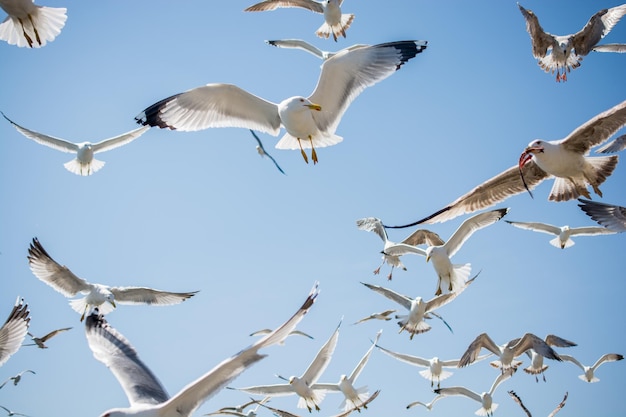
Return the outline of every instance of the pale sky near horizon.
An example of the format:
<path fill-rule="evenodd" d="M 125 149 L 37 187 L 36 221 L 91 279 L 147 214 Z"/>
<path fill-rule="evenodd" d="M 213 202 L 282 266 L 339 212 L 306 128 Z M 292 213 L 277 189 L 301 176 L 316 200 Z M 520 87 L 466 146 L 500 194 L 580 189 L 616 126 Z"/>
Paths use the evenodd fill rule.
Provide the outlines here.
<path fill-rule="evenodd" d="M 387 79 L 365 90 L 349 107 L 336 131 L 345 141 L 332 147 L 318 149 L 319 164 L 305 164 L 299 152 L 273 149 L 278 137 L 260 133 L 263 144 L 284 170 L 285 176 L 255 150 L 256 142 L 246 129 L 224 128 L 190 132 L 151 129 L 134 142 L 98 156 L 107 164 L 91 177 L 79 177 L 63 169 L 72 156 L 38 145 L 0 118 L 0 187 L 3 197 L 0 240 L 0 320 L 5 320 L 18 294 L 31 306 L 31 332 L 39 336 L 59 327 L 74 327 L 50 340 L 47 351 L 25 346 L 0 368 L 0 382 L 27 368 L 37 373 L 0 389 L 0 405 L 33 417 L 94 416 L 129 403 L 111 372 L 94 358 L 86 342 L 83 326 L 65 297 L 37 279 L 27 266 L 28 243 L 36 236 L 53 258 L 87 281 L 123 286 L 138 285 L 173 291 L 200 291 L 184 304 L 162 307 L 120 305 L 106 319 L 128 339 L 171 394 L 254 341 L 250 332 L 282 323 L 299 307 L 315 281 L 320 281 L 320 297 L 298 327 L 315 339 L 291 337 L 230 385 L 240 387 L 282 382 L 273 375 L 300 375 L 343 317 L 337 349 L 320 382 L 337 382 L 341 374 L 349 374 L 382 328 L 381 347 L 425 358 L 458 359 L 473 339 L 485 331 L 499 344 L 531 332 L 543 337 L 551 333 L 578 343 L 576 347 L 557 350 L 590 365 L 604 353 L 626 353 L 623 295 L 626 283 L 619 255 L 623 251 L 625 234 L 574 237 L 575 246 L 562 250 L 549 245 L 550 236 L 515 228 L 502 221 L 475 233 L 451 260 L 471 264 L 477 280 L 451 303 L 438 310 L 455 332 L 433 319 L 431 330 L 412 339 L 394 321 L 351 324 L 365 316 L 397 306 L 359 282 L 385 286 L 409 296 L 433 297 L 437 280 L 433 267 L 420 256 L 404 256 L 407 271 L 396 270 L 387 282 L 388 265 L 375 277 L 383 242 L 374 234 L 356 229 L 356 219 L 375 215 L 388 224 L 404 224 L 427 215 L 517 162 L 525 146 L 535 138 L 558 140 L 593 117 L 626 99 L 626 54 L 590 53 L 562 84 L 536 64 L 524 20 L 515 1 L 408 1 L 382 2 L 345 0 L 342 11 L 356 15 L 346 37 L 335 42 L 314 36 L 323 16 L 298 8 L 245 14 L 252 1 L 66 2 L 62 0 L 41 0 L 43 5 L 67 8 L 68 21 L 58 37 L 43 48 L 30 50 L 0 42 L 0 111 L 25 128 L 77 142 L 101 140 L 137 128 L 133 117 L 158 100 L 211 82 L 233 83 L 274 103 L 293 95 L 310 95 L 316 84 L 321 61 L 302 51 L 273 48 L 263 41 L 298 37 L 331 52 L 357 43 L 372 44 L 411 39 L 428 40 L 428 48 Z M 623 416 L 621 389 L 626 381 L 626 361 L 604 364 L 595 372 L 601 381 L 590 385 L 576 378 L 583 372 L 573 364 L 549 361 L 545 382 L 520 371 L 495 391 L 496 417 L 525 415 L 506 392 L 514 389 L 535 416 L 548 415 L 568 391 L 568 401 L 558 417 Z M 357 383 L 382 392 L 361 416 L 380 417 L 392 415 L 471 416 L 481 406 L 469 398 L 453 397 L 439 400 L 431 410 L 404 407 L 414 401 L 430 402 L 435 395 L 420 370 L 375 350 Z M 495 207 L 511 207 L 505 219 L 575 226 L 597 225 L 572 201 L 557 204 L 547 200 L 553 180 L 546 180 L 532 192 L 509 198 Z M 617 3 L 530 0 L 521 4 L 537 14 L 544 30 L 557 34 L 576 33 L 600 7 L 614 7 Z M 488 391 L 499 371 L 484 361 L 454 372 L 441 386 L 461 385 L 478 392 Z M 592 199 L 626 206 L 626 170 L 622 161 Z M 195 416 L 248 401 L 248 394 L 225 389 L 207 401 Z M 447 239 L 467 216 L 425 227 Z M 309 412 L 296 408 L 296 396 L 274 398 L 269 405 L 303 416 Z M 342 394 L 327 394 L 318 416 L 338 414 Z M 619 22 L 602 43 L 626 43 L 626 21 Z M 413 229 L 389 230 L 390 240 L 401 241 Z"/>

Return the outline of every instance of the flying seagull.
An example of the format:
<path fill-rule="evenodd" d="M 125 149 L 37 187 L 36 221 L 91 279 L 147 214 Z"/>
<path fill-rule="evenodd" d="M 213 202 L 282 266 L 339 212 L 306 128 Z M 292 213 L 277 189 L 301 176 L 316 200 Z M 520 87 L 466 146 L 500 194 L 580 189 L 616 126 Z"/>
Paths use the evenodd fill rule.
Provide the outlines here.
<path fill-rule="evenodd" d="M 375 339 L 370 347 L 366 352 L 353 370 L 350 375 L 341 375 L 338 383 L 334 384 L 330 383 L 317 383 L 312 386 L 312 390 L 321 389 L 330 392 L 340 392 L 344 394 L 344 399 L 339 407 L 346 412 L 352 409 L 355 409 L 360 412 L 362 408 L 367 408 L 366 402 L 369 398 L 369 394 L 367 386 L 363 386 L 358 388 L 355 387 L 356 380 L 366 365 L 373 350 L 380 337 L 382 329 L 377 334 Z"/>
<path fill-rule="evenodd" d="M 0 6 L 8 15 L 0 25 L 0 40 L 8 41 L 8 44 L 23 47 L 37 48 L 45 46 L 48 41 L 53 41 L 64 26 L 67 18 L 66 13 L 67 9 L 42 6 L 37 5 L 31 0 L 0 0 Z"/>
<path fill-rule="evenodd" d="M 601 225 L 605 227 L 618 232 L 622 232 L 626 231 L 626 207 L 599 202 L 589 201 L 591 200 L 577 199 L 582 204 L 578 204 L 585 213 Z"/>
<path fill-rule="evenodd" d="M 285 384 L 280 384 L 252 386 L 241 388 L 230 388 L 252 394 L 256 394 L 273 397 L 297 394 L 299 397 L 297 408 L 307 408 L 310 412 L 314 408 L 319 411 L 319 404 L 323 399 L 325 395 L 325 390 L 314 390 L 313 386 L 327 367 L 331 359 L 337 344 L 341 322 L 327 341 L 320 349 L 301 377 L 291 376 L 289 379 L 279 376 L 278 377 L 289 382 Z"/>
<path fill-rule="evenodd" d="M 475 414 L 481 416 L 492 416 L 494 411 L 498 408 L 498 404 L 493 402 L 493 396 L 496 389 L 502 382 L 509 378 L 515 373 L 516 369 L 510 369 L 497 376 L 488 392 L 477 393 L 461 386 L 441 388 L 434 389 L 434 392 L 443 396 L 462 395 L 481 403 L 481 408 L 476 411 Z"/>
<path fill-rule="evenodd" d="M 28 305 L 24 304 L 24 300 L 18 297 L 13 308 L 4 324 L 0 329 L 0 366 L 7 362 L 9 358 L 19 350 L 27 334 L 30 321 Z"/>
<path fill-rule="evenodd" d="M 89 282 L 77 276 L 68 268 L 57 263 L 45 250 L 36 237 L 30 245 L 28 258 L 30 269 L 36 277 L 67 297 L 75 297 L 78 293 L 87 295 L 83 298 L 70 300 L 71 307 L 81 315 L 82 322 L 90 307 L 98 307 L 100 312 L 105 315 L 112 311 L 116 306 L 116 302 L 123 304 L 135 304 L 168 305 L 177 304 L 195 295 L 198 291 L 181 293 L 163 291 L 145 287 L 115 287 Z"/>
<path fill-rule="evenodd" d="M 576 243 L 570 238 L 573 236 L 591 236 L 607 234 L 614 234 L 618 232 L 599 226 L 594 226 L 576 227 L 572 228 L 567 225 L 561 226 L 556 226 L 549 224 L 538 222 L 521 222 L 504 220 L 508 223 L 518 228 L 543 233 L 550 234 L 556 236 L 556 237 L 548 242 L 553 246 L 562 249 L 572 247 Z"/>
<path fill-rule="evenodd" d="M 281 173 L 286 175 L 282 168 L 281 168 L 277 162 L 265 149 L 260 139 L 253 130 L 249 129 L 254 138 L 257 141 L 258 145 L 256 147 L 258 153 L 263 157 L 263 156 L 267 156 L 273 162 L 276 167 Z"/>
<path fill-rule="evenodd" d="M 314 337 L 302 331 L 295 329 L 289 333 L 289 336 L 293 335 L 297 335 L 305 337 L 310 339 L 314 339 Z M 266 335 L 270 333 L 272 329 L 262 329 L 254 332 L 249 335 L 250 336 L 257 336 Z M 280 344 L 284 344 L 284 341 L 283 343 Z"/>
<path fill-rule="evenodd" d="M 384 244 L 382 252 L 382 263 L 374 270 L 374 274 L 379 274 L 381 267 L 386 263 L 390 265 L 391 269 L 387 277 L 388 281 L 392 279 L 393 269 L 396 267 L 406 271 L 406 268 L 399 258 L 406 254 L 422 254 L 423 250 L 415 247 L 421 244 L 427 244 L 431 246 L 439 245 L 443 245 L 444 241 L 435 233 L 425 229 L 420 229 L 415 231 L 401 242 L 397 243 L 389 240 L 387 233 L 380 219 L 373 217 L 369 217 L 356 220 L 357 229 L 373 232 L 380 237 Z"/>
<path fill-rule="evenodd" d="M 531 360 L 531 365 L 523 369 L 527 374 L 535 375 L 536 381 L 538 383 L 538 374 L 541 374 L 545 383 L 546 380 L 544 372 L 549 366 L 544 364 L 543 356 L 532 349 L 525 352 Z M 568 340 L 562 338 L 555 335 L 549 334 L 544 340 L 549 346 L 564 347 L 569 347 L 576 346 L 577 344 Z"/>
<path fill-rule="evenodd" d="M 387 78 L 408 61 L 427 48 L 427 41 L 399 41 L 342 51 L 323 62 L 317 86 L 309 97 L 296 96 L 288 98 L 277 104 L 254 95 L 233 84 L 210 84 L 168 97 L 148 107 L 134 118 L 139 124 L 186 131 L 195 131 L 213 127 L 240 127 L 259 131 L 277 136 L 282 125 L 287 132 L 275 146 L 279 149 L 300 149 L 304 160 L 309 161 L 303 148 L 311 148 L 312 162 L 317 163 L 315 148 L 335 145 L 343 140 L 335 131 L 350 103 L 365 89 Z"/>
<path fill-rule="evenodd" d="M 453 374 L 453 373 L 442 368 L 457 368 L 459 363 L 460 359 L 446 360 L 440 360 L 437 356 L 429 359 L 396 352 L 389 350 L 377 345 L 378 348 L 384 353 L 398 360 L 415 366 L 428 368 L 418 372 L 424 378 L 430 380 L 432 388 L 436 378 L 437 382 L 437 387 L 440 388 L 440 382 Z M 477 358 L 476 362 L 482 360 L 487 357 L 491 356 L 491 354 L 486 354 Z M 430 408 L 426 404 L 420 404 Z"/>
<path fill-rule="evenodd" d="M 515 369 L 523 362 L 515 360 L 516 357 L 520 356 L 530 349 L 532 349 L 537 353 L 549 359 L 560 361 L 562 360 L 559 356 L 545 341 L 533 334 L 527 333 L 520 338 L 513 339 L 502 345 L 496 345 L 490 337 L 486 333 L 482 333 L 472 341 L 459 361 L 458 368 L 464 367 L 476 361 L 482 348 L 485 348 L 498 357 L 498 359 L 490 363 L 493 367 L 500 368 L 503 373 L 512 368 Z"/>
<path fill-rule="evenodd" d="M 590 383 L 594 383 L 599 381 L 600 379 L 595 376 L 595 372 L 598 367 L 604 363 L 623 360 L 624 356 L 620 354 L 610 353 L 602 356 L 591 366 L 584 365 L 572 356 L 568 355 L 561 355 L 561 360 L 566 361 L 573 363 L 583 370 L 584 374 L 578 376 L 580 380 Z"/>
<path fill-rule="evenodd" d="M 4 409 L 7 413 L 8 416 L 19 416 L 30 417 L 27 415 L 22 413 L 16 412 L 13 411 L 1 405 L 0 404 L 0 408 Z"/>
<path fill-rule="evenodd" d="M 415 401 L 411 403 L 409 403 L 406 407 L 406 409 L 408 409 L 418 405 L 422 405 L 423 406 L 431 412 L 432 408 L 437 401 L 444 397 L 444 395 L 438 394 L 428 403 L 424 403 L 420 401 Z"/>
<path fill-rule="evenodd" d="M 252 400 L 244 404 L 233 407 L 224 407 L 212 413 L 204 414 L 205 416 L 220 415 L 233 415 L 239 417 L 257 417 L 258 413 L 258 409 L 262 404 L 270 399 L 270 397 L 266 397 L 260 401 Z M 254 404 L 257 406 L 246 412 L 244 412 L 245 409 Z"/>
<path fill-rule="evenodd" d="M 26 346 L 37 346 L 42 349 L 46 349 L 49 347 L 45 345 L 46 340 L 47 341 L 61 332 L 67 331 L 71 329 L 71 326 L 66 328 L 62 328 L 54 330 L 48 333 L 40 338 L 33 335 L 32 333 L 28 332 L 28 334 L 32 339 L 34 343 L 23 345 Z"/>
<path fill-rule="evenodd" d="M 270 45 L 280 48 L 295 49 L 300 49 L 305 51 L 323 60 L 326 60 L 331 57 L 342 51 L 333 52 L 321 50 L 313 45 L 303 40 L 297 39 L 285 39 L 283 40 L 266 40 L 265 42 Z M 351 46 L 343 49 L 350 50 L 368 46 L 371 45 L 363 44 L 356 44 Z"/>
<path fill-rule="evenodd" d="M 531 39 L 533 55 L 538 61 L 539 66 L 547 72 L 554 73 L 556 70 L 556 82 L 567 81 L 567 72 L 580 66 L 583 57 L 596 48 L 599 41 L 610 32 L 626 12 L 626 4 L 608 9 L 603 9 L 592 16 L 583 29 L 574 34 L 562 35 L 555 35 L 545 32 L 539 23 L 537 16 L 530 10 L 525 9 L 518 2 L 518 6 L 526 22 L 526 27 Z M 613 50 L 619 52 L 619 48 L 612 46 L 605 46 L 595 50 L 606 52 Z"/>
<path fill-rule="evenodd" d="M 35 372 L 29 369 L 26 370 L 22 371 L 15 375 L 10 377 L 1 384 L 0 385 L 0 389 L 4 387 L 9 381 L 13 381 L 13 385 L 16 387 L 21 380 L 23 375 L 26 373 L 36 374 Z"/>
<path fill-rule="evenodd" d="M 105 164 L 105 162 L 95 159 L 93 155 L 111 150 L 129 143 L 143 134 L 150 127 L 144 126 L 131 131 L 96 143 L 86 142 L 74 143 L 66 140 L 36 132 L 25 128 L 10 120 L 7 116 L 2 113 L 5 119 L 9 121 L 16 129 L 26 137 L 31 139 L 38 143 L 63 152 L 76 154 L 76 158 L 64 164 L 64 167 L 69 171 L 77 175 L 84 176 L 88 176 L 100 170 Z"/>
<path fill-rule="evenodd" d="M 532 417 L 530 411 L 526 408 L 521 399 L 514 391 L 510 390 L 508 392 L 511 397 L 524 411 L 528 417 Z M 550 417 L 555 417 L 553 416 L 564 407 L 568 396 L 568 393 L 566 392 L 563 399 L 559 405 L 547 416 Z"/>
<path fill-rule="evenodd" d="M 189 417 L 205 402 L 252 365 L 268 355 L 257 353 L 261 349 L 276 344 L 284 339 L 302 319 L 314 302 L 319 292 L 317 283 L 307 297 L 305 301 L 292 317 L 274 331 L 257 342 L 218 364 L 214 368 L 186 386 L 174 396 L 170 397 L 159 381 L 150 370 L 140 359 L 136 351 L 127 339 L 110 325 L 96 310 L 84 320 L 87 340 L 95 358 L 107 366 L 112 372 L 125 392 L 130 404 L 128 408 L 114 408 L 102 414 L 102 416 L 118 417 L 129 416 L 156 417 Z"/>
<path fill-rule="evenodd" d="M 350 409 L 342 412 L 331 417 L 346 417 L 354 411 L 359 411 L 360 413 L 360 408 L 364 408 L 376 398 L 380 392 L 380 390 L 376 390 L 366 401 L 363 402 L 363 407 L 358 408 L 356 407 Z M 269 410 L 278 417 L 300 417 L 296 415 L 287 411 L 271 407 L 265 404 L 259 404 L 263 407 Z"/>
<path fill-rule="evenodd" d="M 303 8 L 324 15 L 324 22 L 315 33 L 319 38 L 328 38 L 331 34 L 336 43 L 338 36 L 346 37 L 345 31 L 349 28 L 354 18 L 354 14 L 342 14 L 341 7 L 343 0 L 325 0 L 321 1 L 309 0 L 266 0 L 248 7 L 243 10 L 248 12 L 267 11 L 271 11 L 280 8 L 290 8 L 294 7 Z"/>
<path fill-rule="evenodd" d="M 429 224 L 443 222 L 461 215 L 490 207 L 512 196 L 534 188 L 544 180 L 554 177 L 554 183 L 549 197 L 549 201 L 566 201 L 583 196 L 591 198 L 586 186 L 591 185 L 596 194 L 602 196 L 599 187 L 613 171 L 618 161 L 617 155 L 594 157 L 587 156 L 590 148 L 602 144 L 626 124 L 626 100 L 594 117 L 574 130 L 564 139 L 552 141 L 535 140 L 526 147 L 517 164 L 481 184 L 438 211 L 420 220 L 401 226 L 384 226 L 388 228 L 404 228 L 424 223 Z"/>
<path fill-rule="evenodd" d="M 386 310 L 382 312 L 376 313 L 374 313 L 355 322 L 353 325 L 359 324 L 369 320 L 375 320 L 373 319 L 380 320 L 389 321 L 394 317 L 390 316 L 397 311 L 394 309 L 389 309 L 391 310 Z"/>

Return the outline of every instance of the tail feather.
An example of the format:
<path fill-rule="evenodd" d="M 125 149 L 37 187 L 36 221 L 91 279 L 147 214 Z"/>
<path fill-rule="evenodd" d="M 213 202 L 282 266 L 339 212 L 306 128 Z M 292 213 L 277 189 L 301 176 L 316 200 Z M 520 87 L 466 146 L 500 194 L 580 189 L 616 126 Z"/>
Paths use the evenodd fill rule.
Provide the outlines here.
<path fill-rule="evenodd" d="M 64 26 L 67 18 L 66 12 L 67 8 L 59 8 L 36 6 L 35 10 L 30 16 L 30 18 L 22 19 L 22 23 L 16 18 L 9 16 L 0 24 L 0 40 L 6 41 L 11 45 L 16 45 L 19 47 L 30 47 L 37 48 L 45 46 L 48 41 L 53 41 Z M 30 39 L 30 43 L 24 34 L 25 33 Z"/>
<path fill-rule="evenodd" d="M 300 149 L 300 146 L 305 149 L 311 148 L 311 141 L 307 137 L 299 140 L 288 133 L 285 134 L 278 142 L 275 146 L 276 149 L 286 149 L 295 150 Z M 312 141 L 315 148 L 321 148 L 335 145 L 343 141 L 342 137 L 334 134 L 325 136 L 319 135 L 314 137 Z"/>
<path fill-rule="evenodd" d="M 575 243 L 574 241 L 568 238 L 562 245 L 559 237 L 557 237 L 553 239 L 548 242 L 553 246 L 561 249 L 568 248 L 574 245 Z"/>
<path fill-rule="evenodd" d="M 315 33 L 318 37 L 323 38 L 329 38 L 332 33 L 332 35 L 334 40 L 337 41 L 338 36 L 346 37 L 345 31 L 349 28 L 354 18 L 354 14 L 342 14 L 341 18 L 339 23 L 332 26 L 325 22 L 319 27 Z"/>
<path fill-rule="evenodd" d="M 78 159 L 74 159 L 64 164 L 64 167 L 69 171 L 77 175 L 83 176 L 87 176 L 100 170 L 105 164 L 105 162 L 99 160 L 93 159 L 90 163 L 86 164 L 82 164 Z"/>
<path fill-rule="evenodd" d="M 352 399 L 354 398 L 349 399 L 345 397 L 344 398 L 339 407 L 341 409 L 346 412 L 354 408 L 359 408 L 363 407 L 363 404 L 368 400 L 369 396 L 368 386 L 364 386 L 356 389 L 358 399 Z"/>

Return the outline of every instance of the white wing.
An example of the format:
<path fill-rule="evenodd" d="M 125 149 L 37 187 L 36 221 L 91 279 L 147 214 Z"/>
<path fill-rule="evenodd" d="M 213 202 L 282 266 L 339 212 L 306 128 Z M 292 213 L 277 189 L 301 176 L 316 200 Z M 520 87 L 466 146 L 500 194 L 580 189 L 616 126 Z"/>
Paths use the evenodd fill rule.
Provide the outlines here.
<path fill-rule="evenodd" d="M 295 39 L 286 39 L 282 40 L 266 40 L 265 42 L 273 46 L 281 48 L 300 49 L 308 52 L 317 57 L 321 59 L 326 59 L 335 54 L 329 52 L 323 51 L 311 44 L 303 40 Z"/>
<path fill-rule="evenodd" d="M 626 12 L 626 3 L 624 5 L 602 10 L 593 15 L 583 29 L 574 35 L 571 41 L 576 54 L 583 56 L 588 54 L 599 41 L 611 31 L 611 30 L 619 21 Z"/>
<path fill-rule="evenodd" d="M 384 228 L 381 220 L 377 218 L 373 217 L 366 217 L 368 218 L 357 219 L 356 224 L 358 229 L 362 230 L 376 233 L 384 242 L 388 242 L 388 237 L 385 228 Z"/>
<path fill-rule="evenodd" d="M 400 294 L 390 289 L 382 287 L 375 285 L 364 283 L 362 281 L 362 284 L 374 291 L 405 307 L 405 308 L 410 311 L 412 299 L 406 296 Z"/>
<path fill-rule="evenodd" d="M 591 49 L 594 51 L 599 52 L 626 53 L 626 44 L 622 44 L 613 43 L 611 44 L 607 44 L 597 45 Z"/>
<path fill-rule="evenodd" d="M 261 2 L 260 2 L 246 8 L 244 11 L 270 11 L 274 10 L 278 8 L 290 8 L 295 7 L 307 9 L 317 13 L 324 13 L 324 9 L 322 3 L 311 0 L 266 0 Z"/>
<path fill-rule="evenodd" d="M 505 215 L 508 213 L 509 208 L 504 208 L 478 214 L 464 221 L 444 245 L 449 257 L 452 257 L 460 248 L 463 244 L 474 232 L 490 225 L 501 219 Z"/>
<path fill-rule="evenodd" d="M 522 222 L 510 221 L 506 220 L 506 222 L 518 228 L 528 230 L 554 235 L 558 236 L 562 230 L 560 228 L 549 224 L 537 222 Z"/>
<path fill-rule="evenodd" d="M 626 231 L 626 207 L 581 199 L 577 199 L 581 204 L 578 205 L 584 212 L 594 220 L 603 226 L 619 232 Z"/>
<path fill-rule="evenodd" d="M 18 131 L 28 138 L 32 139 L 38 143 L 63 152 L 70 153 L 77 153 L 78 149 L 78 145 L 72 142 L 62 139 L 42 134 L 25 128 L 10 120 L 7 116 L 2 113 L 5 119 L 9 121 L 16 129 Z"/>
<path fill-rule="evenodd" d="M 624 101 L 601 113 L 574 130 L 560 143 L 565 149 L 585 155 L 591 147 L 602 144 L 626 124 L 626 101 Z"/>
<path fill-rule="evenodd" d="M 313 360 L 303 374 L 301 378 L 306 384 L 310 386 L 316 382 L 327 367 L 331 359 L 337 344 L 341 321 L 336 329 L 328 340 L 318 352 Z"/>
<path fill-rule="evenodd" d="M 115 300 L 121 304 L 143 304 L 166 305 L 171 305 L 180 303 L 195 295 L 198 291 L 180 293 L 163 291 L 144 287 L 111 287 L 110 290 L 115 296 Z"/>
<path fill-rule="evenodd" d="M 425 359 L 418 357 L 406 354 L 397 353 L 377 345 L 378 348 L 384 353 L 401 361 L 415 366 L 428 367 L 430 366 L 430 360 Z"/>
<path fill-rule="evenodd" d="M 147 126 L 143 126 L 129 132 L 101 141 L 92 145 L 92 149 L 94 153 L 103 152 L 114 149 L 129 143 L 140 136 L 147 131 L 151 127 Z"/>
<path fill-rule="evenodd" d="M 372 344 L 368 350 L 361 359 L 348 378 L 351 383 L 354 384 L 356 380 L 362 371 L 364 367 L 367 363 L 371 354 L 379 339 L 382 332 L 381 329 L 377 334 L 375 339 Z"/>
<path fill-rule="evenodd" d="M 597 149 L 596 148 L 596 153 L 613 153 L 621 151 L 626 148 L 626 134 L 620 136 L 617 138 Z M 626 51 L 626 44 L 625 47 L 625 53 Z"/>
<path fill-rule="evenodd" d="M 570 231 L 572 236 L 576 235 L 585 236 L 590 236 L 608 234 L 614 234 L 618 232 L 611 230 L 604 227 L 594 226 L 589 226 L 587 227 L 583 227 L 571 228 Z"/>
<path fill-rule="evenodd" d="M 0 329 L 0 366 L 7 362 L 9 358 L 19 350 L 27 334 L 30 320 L 29 314 L 28 305 L 24 304 L 24 300 L 18 297 L 12 310 L 3 326 Z"/>

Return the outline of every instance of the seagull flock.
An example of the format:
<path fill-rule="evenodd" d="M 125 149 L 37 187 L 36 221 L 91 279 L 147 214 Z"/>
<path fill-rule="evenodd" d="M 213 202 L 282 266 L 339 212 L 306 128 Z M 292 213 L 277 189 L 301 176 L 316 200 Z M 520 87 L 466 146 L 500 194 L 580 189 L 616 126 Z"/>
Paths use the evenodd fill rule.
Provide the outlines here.
<path fill-rule="evenodd" d="M 316 344 L 314 337 L 296 328 L 319 297 L 319 283 L 315 284 L 294 314 L 275 329 L 264 329 L 248 334 L 260 338 L 199 376 L 171 396 L 127 338 L 109 322 L 119 304 L 171 306 L 185 302 L 201 302 L 199 291 L 175 292 L 146 287 L 89 282 L 52 257 L 36 236 L 24 250 L 24 264 L 37 279 L 70 300 L 70 306 L 77 314 L 93 357 L 109 369 L 127 397 L 128 404 L 113 404 L 101 416 L 192 417 L 198 408 L 224 388 L 243 393 L 241 399 L 253 398 L 237 407 L 223 407 L 208 415 L 231 415 L 253 417 L 266 413 L 282 416 L 296 416 L 291 411 L 274 408 L 271 401 L 274 397 L 295 396 L 295 412 L 317 413 L 333 394 L 341 394 L 338 417 L 369 412 L 368 405 L 386 390 L 374 379 L 356 382 L 375 351 L 412 366 L 424 368 L 418 374 L 428 380 L 435 397 L 409 402 L 400 408 L 424 407 L 431 410 L 446 397 L 463 396 L 481 404 L 475 415 L 492 416 L 505 397 L 497 393 L 498 386 L 514 384 L 520 368 L 538 383 L 549 367 L 562 369 L 567 362 L 583 371 L 580 380 L 589 384 L 600 381 L 596 373 L 602 364 L 624 360 L 622 353 L 605 353 L 591 366 L 561 349 L 575 350 L 577 343 L 551 333 L 543 338 L 529 332 L 499 344 L 484 331 L 466 343 L 456 359 L 425 358 L 384 348 L 380 341 L 384 327 L 392 326 L 390 334 L 406 332 L 413 347 L 433 328 L 426 320 L 439 319 L 453 333 L 443 314 L 461 293 L 481 291 L 475 283 L 482 270 L 472 276 L 471 263 L 454 264 L 451 260 L 479 229 L 486 235 L 501 218 L 514 227 L 552 235 L 551 245 L 564 250 L 574 245 L 573 237 L 612 235 L 626 231 L 626 208 L 591 199 L 604 197 L 600 187 L 618 168 L 618 155 L 626 146 L 626 134 L 612 139 L 626 124 L 626 100 L 607 109 L 571 131 L 565 138 L 554 140 L 534 139 L 522 148 L 518 162 L 418 221 L 393 226 L 377 216 L 355 219 L 357 229 L 375 233 L 382 241 L 382 261 L 372 272 L 377 276 L 385 263 L 391 268 L 382 286 L 360 281 L 365 287 L 383 296 L 374 312 L 352 323 L 379 322 L 383 328 L 378 331 L 353 369 L 328 382 L 321 382 L 338 346 L 343 317 L 301 375 L 286 377 L 275 375 L 284 382 L 246 386 L 232 385 L 236 378 L 265 357 L 274 355 L 273 344 L 289 349 L 288 335 L 299 335 Z M 258 154 L 269 158 L 281 174 L 286 173 L 264 147 L 256 131 L 276 136 L 285 131 L 274 148 L 298 150 L 306 163 L 319 164 L 318 149 L 339 144 L 344 138 L 336 133 L 351 104 L 367 87 L 384 88 L 383 81 L 434 47 L 426 40 L 399 40 L 376 44 L 357 44 L 328 52 L 300 39 L 266 40 L 269 46 L 304 50 L 321 60 L 319 78 L 310 95 L 293 95 L 275 103 L 234 84 L 214 82 L 162 98 L 134 115 L 138 128 L 97 142 L 73 142 L 28 129 L 2 113 L 5 120 L 23 136 L 45 146 L 76 156 L 63 166 L 78 176 L 91 176 L 106 164 L 93 156 L 131 143 L 153 128 L 188 132 L 220 127 L 247 128 L 253 136 Z M 557 83 L 567 81 L 568 74 L 592 51 L 626 53 L 626 44 L 598 44 L 626 14 L 626 4 L 598 11 L 578 33 L 556 36 L 543 30 L 535 13 L 517 3 L 531 40 L 532 55 L 543 70 L 555 74 Z M 29 0 L 0 0 L 0 6 L 8 15 L 0 25 L 0 40 L 24 48 L 41 48 L 59 36 L 67 21 L 67 9 L 37 5 Z M 545 180 L 552 180 L 552 188 L 547 198 L 553 205 L 574 200 L 595 224 L 575 226 L 509 220 L 510 207 L 492 208 L 513 196 L 532 191 Z M 18 297 L 0 331 L 0 367 L 24 346 L 35 346 L 39 349 L 58 349 L 70 327 L 58 327 L 39 338 L 29 331 L 31 319 L 28 303 Z M 354 13 L 342 13 L 343 0 L 265 0 L 245 8 L 245 12 L 272 11 L 281 8 L 302 8 L 324 16 L 315 36 L 337 42 L 348 38 L 347 31 L 357 20 Z M 432 282 L 435 294 L 403 294 L 394 289 L 393 269 L 408 271 L 401 259 L 406 255 L 420 255 L 433 266 Z M 488 391 L 479 392 L 462 385 L 444 385 L 465 367 L 479 368 L 482 361 L 490 361 L 493 382 Z M 39 377 L 35 370 L 26 369 L 3 380 L 1 393 Z M 447 241 L 425 226 L 449 221 L 467 215 Z M 387 230 L 420 226 L 399 243 L 389 239 Z M 508 390 L 509 396 L 527 415 L 531 415 L 516 391 Z M 564 408 L 567 394 L 550 416 Z M 0 405 L 10 415 L 25 415 Z M 93 267 L 102 260 L 93 255 Z M 55 242 L 45 243 L 54 249 Z"/>

